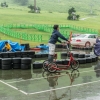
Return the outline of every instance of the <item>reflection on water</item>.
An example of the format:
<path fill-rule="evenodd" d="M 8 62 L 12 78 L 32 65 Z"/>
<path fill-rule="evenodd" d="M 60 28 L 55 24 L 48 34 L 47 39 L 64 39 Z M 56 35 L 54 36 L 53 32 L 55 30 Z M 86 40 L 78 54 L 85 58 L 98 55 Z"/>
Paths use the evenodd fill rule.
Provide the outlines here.
<path fill-rule="evenodd" d="M 0 98 L 3 98 L 4 97 L 8 95 L 5 93 L 0 93 Z M 3 99 L 1 99 L 1 100 L 2 100 Z"/>
<path fill-rule="evenodd" d="M 15 79 L 15 82 L 18 78 L 18 81 L 24 79 L 25 80 L 33 78 L 41 78 L 41 73 L 44 78 L 44 82 L 46 81 L 47 84 L 51 90 L 48 94 L 44 93 L 44 95 L 41 93 L 42 94 L 37 94 L 38 99 L 35 99 L 38 100 L 40 99 L 39 95 L 41 95 L 41 98 L 45 98 L 40 100 L 99 100 L 100 98 L 100 97 L 96 98 L 92 96 L 96 96 L 98 93 L 100 96 L 100 90 L 99 83 L 84 85 L 85 86 L 73 87 L 74 88 L 69 87 L 64 89 L 56 90 L 56 88 L 64 87 L 66 86 L 70 86 L 74 84 L 75 85 L 76 83 L 81 84 L 80 81 L 84 83 L 89 82 L 91 82 L 96 79 L 95 78 L 94 76 L 95 74 L 97 78 L 99 81 L 100 73 L 100 61 L 97 61 L 99 62 L 85 64 L 81 64 L 79 68 L 80 72 L 78 70 L 74 70 L 70 73 L 71 72 L 66 72 L 66 76 L 64 76 L 64 78 L 61 77 L 62 73 L 55 73 L 43 72 L 43 70 L 42 69 L 34 70 L 35 69 L 29 70 L 0 70 L 0 79 L 5 81 L 6 83 L 6 80 Z M 29 81 L 26 81 L 16 82 L 12 84 L 19 89 L 26 91 L 29 93 L 31 92 L 29 91 L 33 88 L 34 84 L 34 81 L 28 80 Z M 2 93 L 0 91 L 0 98 L 5 98 L 2 100 L 34 100 L 36 100 L 32 98 L 34 98 L 34 95 L 30 95 L 33 97 L 31 98 L 24 98 L 24 99 L 21 97 L 22 95 L 19 96 L 20 99 L 18 99 L 14 98 L 18 96 L 15 95 L 11 97 L 15 99 L 9 99 L 10 97 L 8 93 L 9 92 L 5 93 L 1 87 Z M 86 72 L 88 69 L 93 70 L 95 70 L 95 73 L 91 72 L 91 74 L 89 73 L 85 74 L 83 73 L 80 75 L 82 69 L 82 72 L 84 68 Z M 38 81 L 40 81 L 41 89 L 44 91 L 42 88 L 43 88 L 41 84 L 41 80 Z M 36 87 L 36 91 L 38 88 L 40 87 Z M 46 53 L 47 53 L 47 51 L 43 52 Z M 60 55 L 60 52 L 57 53 Z M 68 82 L 69 83 L 64 83 L 64 82 Z M 94 65 L 94 69 L 92 69 L 93 67 Z M 88 53 L 90 52 L 85 52 Z M 64 71 L 63 74 L 65 73 Z M 35 60 L 34 58 L 33 60 Z M 32 87 L 31 85 L 32 83 Z M 29 95 L 28 97 L 30 97 Z M 49 95 L 49 99 L 48 97 Z M 69 81 L 66 81 L 67 80 Z M 43 84 L 44 86 L 44 83 Z M 84 99 L 85 98 L 87 99 Z"/>
<path fill-rule="evenodd" d="M 41 77 L 40 74 L 44 71 L 41 69 L 35 70 L 34 68 L 33 73 L 35 78 L 40 78 Z"/>
<path fill-rule="evenodd" d="M 48 48 L 47 50 L 41 50 L 36 53 L 38 54 L 48 54 L 49 52 Z"/>
<path fill-rule="evenodd" d="M 100 61 L 98 61 L 97 65 L 95 65 L 94 69 L 96 73 L 96 77 L 100 77 Z"/>
<path fill-rule="evenodd" d="M 78 53 L 90 54 L 93 53 L 93 50 L 84 50 L 76 49 L 72 49 L 72 51 L 74 51 Z"/>
<path fill-rule="evenodd" d="M 92 76 L 89 74 L 85 74 L 85 76 L 82 76 L 83 81 L 81 82 L 84 83 L 91 82 L 93 80 L 93 76 Z M 91 68 L 95 66 L 97 66 L 97 62 L 93 63 L 82 64 L 81 63 L 80 68 L 84 68 L 82 69 L 87 68 Z M 85 70 L 88 71 L 90 70 Z"/>
<path fill-rule="evenodd" d="M 76 49 L 78 50 L 71 50 L 71 52 L 75 52 L 79 53 L 90 54 L 94 52 L 91 50 L 80 50 Z M 48 48 L 47 50 L 42 50 L 35 52 L 41 54 L 49 53 L 49 52 Z M 67 52 L 66 49 L 62 48 L 60 49 L 56 49 L 55 52 L 59 52 L 63 51 Z"/>
<path fill-rule="evenodd" d="M 67 98 L 67 100 L 72 100 L 71 99 L 71 88 L 70 87 L 68 88 L 67 89 L 64 93 L 63 91 L 63 94 L 60 94 L 57 96 L 56 86 L 60 83 L 58 83 L 59 77 L 61 77 L 61 73 L 51 73 L 44 71 L 42 74 L 42 75 L 47 81 L 49 85 L 50 90 L 51 90 L 49 94 L 49 100 L 60 100 L 64 98 Z M 66 71 L 66 75 L 68 75 L 70 82 L 69 86 L 71 86 L 75 80 L 75 79 L 79 77 L 80 74 L 78 70 L 72 70 L 72 72 L 71 73 L 67 72 Z M 69 95 L 69 99 L 68 98 Z"/>
<path fill-rule="evenodd" d="M 90 68 L 97 65 L 97 62 L 93 62 L 95 63 L 91 63 L 81 64 L 80 63 L 79 68 Z"/>
<path fill-rule="evenodd" d="M 0 79 L 6 80 L 13 79 L 20 79 L 18 78 L 24 79 L 28 79 L 32 78 L 31 70 L 0 70 Z"/>
<path fill-rule="evenodd" d="M 88 75 L 82 77 L 83 79 L 83 83 L 91 82 L 92 80 L 92 76 Z"/>

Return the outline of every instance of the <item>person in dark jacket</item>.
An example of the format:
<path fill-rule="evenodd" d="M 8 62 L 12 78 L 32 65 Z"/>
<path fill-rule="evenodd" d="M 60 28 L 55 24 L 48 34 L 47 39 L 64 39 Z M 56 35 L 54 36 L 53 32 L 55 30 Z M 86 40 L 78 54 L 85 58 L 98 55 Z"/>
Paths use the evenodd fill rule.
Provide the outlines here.
<path fill-rule="evenodd" d="M 61 42 L 58 38 L 60 38 L 66 41 L 68 41 L 68 39 L 63 36 L 59 31 L 59 25 L 54 25 L 53 27 L 53 31 L 48 44 L 49 48 L 49 53 L 48 60 L 49 62 L 53 62 L 53 56 L 55 53 L 55 44 L 58 42 L 62 43 Z"/>
<path fill-rule="evenodd" d="M 96 43 L 94 43 L 94 53 L 96 56 L 100 56 L 100 36 L 98 36 L 96 40 Z"/>

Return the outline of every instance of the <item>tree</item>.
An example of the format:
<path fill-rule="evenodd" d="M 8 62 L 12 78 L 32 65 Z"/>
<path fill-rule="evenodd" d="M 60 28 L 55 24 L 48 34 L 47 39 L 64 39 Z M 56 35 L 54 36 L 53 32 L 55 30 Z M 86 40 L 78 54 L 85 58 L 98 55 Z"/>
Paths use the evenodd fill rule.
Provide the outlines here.
<path fill-rule="evenodd" d="M 28 12 L 33 13 L 40 13 L 40 9 L 41 11 L 40 7 L 36 7 L 32 5 L 29 5 L 28 8 L 30 8 L 30 11 Z"/>
<path fill-rule="evenodd" d="M 80 15 L 76 15 L 77 20 L 79 20 Z"/>
<path fill-rule="evenodd" d="M 1 7 L 8 7 L 7 3 L 5 2 L 3 3 L 1 3 Z"/>
<path fill-rule="evenodd" d="M 29 5 L 28 8 L 30 8 L 30 11 L 28 12 L 33 13 L 36 11 L 34 11 L 35 7 L 33 5 Z"/>
<path fill-rule="evenodd" d="M 73 13 L 71 12 L 76 12 L 75 8 L 72 7 L 72 8 L 68 10 L 68 13 L 69 15 Z"/>
<path fill-rule="evenodd" d="M 69 9 L 68 12 L 69 16 L 66 18 L 69 20 L 78 20 L 80 16 L 78 15 L 76 15 L 76 11 L 75 8 L 73 8 L 73 7 Z"/>
<path fill-rule="evenodd" d="M 28 12 L 33 13 L 40 13 L 40 9 L 41 11 L 40 7 L 37 7 L 36 4 L 36 0 L 34 0 L 34 5 L 29 5 L 28 8 L 30 8 L 30 11 Z"/>

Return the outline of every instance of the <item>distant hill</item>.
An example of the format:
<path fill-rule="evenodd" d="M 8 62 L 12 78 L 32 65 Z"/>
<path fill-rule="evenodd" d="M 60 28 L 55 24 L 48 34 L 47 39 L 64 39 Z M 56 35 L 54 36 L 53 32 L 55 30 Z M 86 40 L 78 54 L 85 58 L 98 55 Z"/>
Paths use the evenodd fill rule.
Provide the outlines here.
<path fill-rule="evenodd" d="M 100 6 L 99 8 L 100 4 L 100 0 L 37 0 L 37 6 L 41 8 L 41 10 L 43 10 L 53 12 L 53 11 L 60 12 L 67 12 L 69 8 L 74 7 L 75 8 L 77 12 L 85 12 L 90 13 L 91 12 L 91 8 L 93 12 L 96 13 L 100 11 Z M 4 2 L 5 1 L 10 5 L 10 4 L 14 4 L 14 1 L 13 3 L 14 0 L 0 0 L 0 2 Z M 34 4 L 34 0 L 29 0 L 28 5 L 27 3 L 26 7 L 30 4 Z M 18 5 L 20 4 L 15 4 Z"/>

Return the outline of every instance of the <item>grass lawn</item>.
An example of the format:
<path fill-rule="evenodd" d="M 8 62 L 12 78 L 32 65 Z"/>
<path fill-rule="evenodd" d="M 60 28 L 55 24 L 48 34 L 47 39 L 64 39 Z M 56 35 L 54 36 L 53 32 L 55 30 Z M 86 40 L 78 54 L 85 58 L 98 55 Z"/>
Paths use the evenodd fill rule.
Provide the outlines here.
<path fill-rule="evenodd" d="M 62 13 L 56 12 L 50 13 L 47 11 L 42 11 L 40 14 L 28 13 L 28 9 L 22 10 L 15 8 L 17 9 L 13 9 L 9 8 L 10 9 L 4 8 L 5 9 L 1 8 L 0 9 L 0 25 L 6 24 L 4 25 L 11 24 L 30 24 L 28 25 L 33 24 L 53 24 L 51 25 L 58 24 L 64 24 L 68 25 L 69 24 L 82 27 L 92 28 L 98 30 L 100 29 L 99 27 L 100 25 L 100 17 L 99 13 L 98 16 L 94 16 L 86 15 L 88 14 L 81 12 L 77 12 L 79 13 L 81 17 L 80 19 L 83 18 L 88 18 L 84 20 L 75 21 L 71 21 L 67 20 L 67 15 L 68 17 L 67 13 Z M 43 32 L 36 29 L 13 29 L 14 31 L 23 32 L 30 34 L 42 34 L 44 37 L 44 39 L 49 37 L 51 33 Z M 21 43 L 20 42 L 20 39 L 16 39 L 2 34 L 1 32 L 0 34 L 0 38 L 3 40 L 4 40 L 8 39 L 14 41 Z M 35 46 L 40 44 L 40 42 L 26 41 L 22 40 L 21 42 L 24 43 L 30 43 L 31 46 Z M 72 31 L 76 33 L 78 32 L 73 30 L 69 30 L 65 29 L 68 31 Z M 48 40 L 47 42 L 44 43 L 47 44 Z"/>
<path fill-rule="evenodd" d="M 100 22 L 99 24 L 100 19 L 100 15 L 96 16 L 90 16 L 85 14 L 87 13 L 83 13 L 79 12 L 82 19 L 83 18 L 90 17 L 85 20 L 75 21 L 71 21 L 67 20 L 67 18 L 68 14 L 66 13 L 57 13 L 59 12 L 48 13 L 47 11 L 43 11 L 39 14 L 30 13 L 29 14 L 27 10 L 11 9 L 5 9 L 7 8 L 3 9 L 1 7 L 0 12 L 0 19 L 1 17 L 0 25 L 5 24 L 36 24 L 34 23 L 39 24 L 67 24 L 67 25 L 69 24 L 79 26 L 86 27 L 90 28 L 99 29 Z"/>

